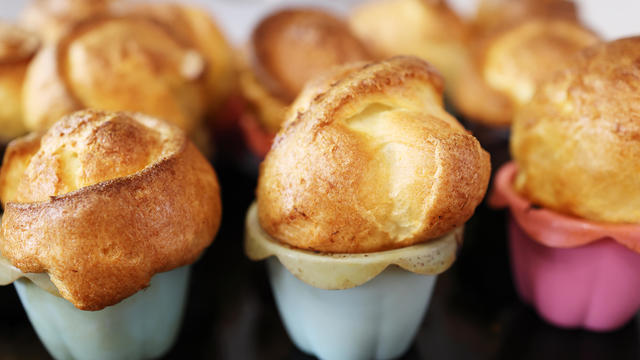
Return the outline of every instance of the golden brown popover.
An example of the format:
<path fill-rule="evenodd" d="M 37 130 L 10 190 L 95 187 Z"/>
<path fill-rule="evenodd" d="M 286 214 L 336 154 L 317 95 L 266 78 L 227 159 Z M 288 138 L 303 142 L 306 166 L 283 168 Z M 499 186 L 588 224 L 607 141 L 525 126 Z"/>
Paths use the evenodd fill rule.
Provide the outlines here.
<path fill-rule="evenodd" d="M 274 238 L 297 248 L 336 253 L 357 253 L 378 251 L 407 246 L 436 238 L 463 224 L 471 215 L 485 194 L 490 172 L 489 156 L 478 143 L 442 106 L 443 81 L 434 68 L 424 61 L 414 57 L 396 57 L 379 63 L 356 63 L 343 66 L 311 82 L 291 106 L 285 122 L 260 169 L 257 191 L 258 214 L 261 227 Z"/>
<path fill-rule="evenodd" d="M 23 105 L 27 127 L 32 130 L 43 130 L 50 126 L 62 116 L 81 109 L 92 108 L 117 111 L 121 110 L 142 112 L 176 124 L 189 134 L 200 124 L 205 108 L 205 76 L 206 61 L 197 49 L 159 22 L 143 17 L 128 16 L 94 18 L 78 24 L 58 41 L 43 48 L 30 65 L 25 82 Z"/>
<path fill-rule="evenodd" d="M 9 140 L 26 133 L 22 108 L 22 89 L 26 71 L 29 64 L 38 49 L 40 43 L 35 35 L 22 29 L 16 25 L 0 21 L 0 143 L 6 144 Z"/>
<path fill-rule="evenodd" d="M 614 223 L 640 223 L 640 91 L 640 36 L 600 44 L 584 50 L 567 62 L 569 66 L 541 85 L 531 102 L 517 113 L 512 129 L 511 151 L 519 168 L 515 186 L 520 193 L 536 204 L 564 213 L 595 221 Z"/>
<path fill-rule="evenodd" d="M 35 133 L 13 141 L 8 147 L 0 174 L 0 195 L 5 210 L 2 222 L 2 237 L 0 253 L 24 273 L 47 273 L 61 295 L 81 310 L 98 310 L 116 303 L 146 287 L 154 274 L 193 263 L 211 242 L 220 224 L 221 207 L 218 182 L 214 171 L 207 161 L 177 127 L 142 114 L 118 112 L 81 111 L 63 118 L 45 133 Z"/>
<path fill-rule="evenodd" d="M 457 75 L 458 70 L 465 55 L 465 45 L 468 29 L 467 25 L 447 4 L 445 0 L 378 0 L 362 5 L 353 12 L 349 20 L 351 28 L 379 58 L 385 58 L 396 55 L 413 55 L 423 58 L 435 66 L 445 78 L 447 93 L 450 84 Z"/>
<path fill-rule="evenodd" d="M 371 59 L 364 45 L 350 31 L 346 23 L 341 19 L 322 10 L 301 8 L 279 10 L 264 18 L 253 31 L 250 41 L 243 55 L 240 83 L 242 92 L 249 106 L 265 129 L 272 132 L 277 131 L 283 121 L 286 108 L 295 98 L 308 80 L 334 66 L 351 62 Z"/>
<path fill-rule="evenodd" d="M 522 9 L 512 4 L 518 11 L 508 11 L 499 6 L 481 8 L 484 12 L 479 12 L 473 35 L 469 40 L 469 54 L 456 79 L 456 83 L 452 85 L 452 100 L 457 110 L 470 120 L 492 126 L 508 126 L 511 122 L 516 109 L 529 101 L 535 92 L 538 83 L 551 74 L 567 65 L 567 60 L 570 56 L 583 48 L 597 43 L 599 38 L 575 19 L 575 14 L 563 6 L 555 7 L 556 3 L 567 4 L 567 1 L 543 1 L 528 7 L 522 5 Z M 495 10 L 494 18 L 502 19 L 499 24 L 487 23 L 487 19 L 491 19 L 489 9 Z M 507 4 L 529 3 L 531 0 L 510 0 Z M 531 11 L 527 15 L 522 11 Z"/>

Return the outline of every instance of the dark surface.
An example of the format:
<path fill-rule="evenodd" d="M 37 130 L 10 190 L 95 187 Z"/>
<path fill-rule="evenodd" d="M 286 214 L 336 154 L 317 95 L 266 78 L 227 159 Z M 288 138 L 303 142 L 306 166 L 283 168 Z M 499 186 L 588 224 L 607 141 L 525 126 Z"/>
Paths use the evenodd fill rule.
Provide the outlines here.
<path fill-rule="evenodd" d="M 602 334 L 573 330 L 561 330 L 546 324 L 530 308 L 519 301 L 512 286 L 505 239 L 505 213 L 488 209 L 483 203 L 467 226 L 465 244 L 454 266 L 439 277 L 431 304 L 415 342 L 403 359 L 640 359 L 638 324 L 636 319 L 615 333 Z M 246 157 L 242 168 L 219 156 L 216 166 L 223 191 L 223 220 L 219 235 L 214 243 L 194 267 L 185 319 L 177 342 L 166 359 L 312 359 L 295 349 L 285 333 L 273 301 L 263 264 L 250 262 L 242 253 L 244 214 L 253 199 L 255 182 L 250 169 L 256 164 Z M 0 287 L 0 359 L 47 359 L 48 355 L 30 325 L 12 286 Z"/>

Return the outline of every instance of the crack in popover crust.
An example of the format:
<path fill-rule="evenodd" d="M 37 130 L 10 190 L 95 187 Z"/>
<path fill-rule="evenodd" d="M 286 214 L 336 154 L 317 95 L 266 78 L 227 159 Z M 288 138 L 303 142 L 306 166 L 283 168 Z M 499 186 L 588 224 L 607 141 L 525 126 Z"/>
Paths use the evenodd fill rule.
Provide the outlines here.
<path fill-rule="evenodd" d="M 5 209 L 2 225 L 3 240 L 0 244 L 2 255 L 23 272 L 47 272 L 63 297 L 82 310 L 98 310 L 116 303 L 146 287 L 154 274 L 193 263 L 211 242 L 220 224 L 221 206 L 217 178 L 210 165 L 178 128 L 141 114 L 82 111 L 64 118 L 43 135 L 34 135 L 14 141 L 9 145 L 0 174 L 0 192 Z"/>
<path fill-rule="evenodd" d="M 430 65 L 414 57 L 396 57 L 379 63 L 346 65 L 309 83 L 290 108 L 286 121 L 261 167 L 257 191 L 259 221 L 264 230 L 275 238 L 294 247 L 334 253 L 353 253 L 379 251 L 411 245 L 439 237 L 465 222 L 485 194 L 490 172 L 489 155 L 481 148 L 477 140 L 442 108 L 442 79 Z"/>
<path fill-rule="evenodd" d="M 519 168 L 515 184 L 516 190 L 532 202 L 557 211 L 590 220 L 609 223 L 640 223 L 640 37 L 632 37 L 598 45 L 585 49 L 569 60 L 569 66 L 544 83 L 530 102 L 517 113 L 512 129 L 511 152 Z"/>

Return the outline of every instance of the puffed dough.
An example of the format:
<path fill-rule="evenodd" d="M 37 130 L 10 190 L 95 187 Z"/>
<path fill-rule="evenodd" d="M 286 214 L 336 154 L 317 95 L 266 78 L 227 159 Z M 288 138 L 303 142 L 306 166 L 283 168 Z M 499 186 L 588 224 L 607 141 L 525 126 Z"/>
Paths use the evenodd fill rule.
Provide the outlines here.
<path fill-rule="evenodd" d="M 297 248 L 336 253 L 354 253 L 380 251 L 407 246 L 439 237 L 461 225 L 470 217 L 486 192 L 490 171 L 489 156 L 463 127 L 442 108 L 442 79 L 430 65 L 415 57 L 397 57 L 378 63 L 346 65 L 309 83 L 289 109 L 286 122 L 276 137 L 273 147 L 261 165 L 257 191 L 259 221 L 264 230 L 274 238 Z"/>
<path fill-rule="evenodd" d="M 570 66 L 542 85 L 530 103 L 517 112 L 512 129 L 511 150 L 519 169 L 515 184 L 516 190 L 532 202 L 557 211 L 590 220 L 611 223 L 640 223 L 640 91 L 640 36 L 596 45 L 581 52 L 569 61 Z"/>
<path fill-rule="evenodd" d="M 47 273 L 61 295 L 81 310 L 97 310 L 115 304 L 147 286 L 152 275 L 193 263 L 211 242 L 220 224 L 221 207 L 218 182 L 214 171 L 181 130 L 174 126 L 145 115 L 131 113 L 82 111 L 63 118 L 45 133 L 35 133 L 12 142 L 8 147 L 0 174 L 0 194 L 4 208 L 0 253 L 24 273 Z"/>

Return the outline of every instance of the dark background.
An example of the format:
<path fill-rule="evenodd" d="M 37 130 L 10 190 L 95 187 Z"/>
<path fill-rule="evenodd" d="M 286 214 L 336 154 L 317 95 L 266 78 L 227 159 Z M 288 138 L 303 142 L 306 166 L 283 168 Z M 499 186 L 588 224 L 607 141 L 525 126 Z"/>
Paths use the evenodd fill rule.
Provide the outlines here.
<path fill-rule="evenodd" d="M 546 324 L 531 308 L 519 301 L 512 285 L 505 238 L 505 212 L 492 210 L 482 204 L 467 225 L 464 245 L 454 266 L 439 277 L 430 306 L 414 343 L 404 359 L 640 359 L 638 323 L 635 319 L 618 331 L 610 333 L 594 333 L 578 330 L 562 330 Z M 193 268 L 188 304 L 183 325 L 177 342 L 166 358 L 171 359 L 312 359 L 297 350 L 290 341 L 281 322 L 272 296 L 263 264 L 250 262 L 244 255 L 242 248 L 245 213 L 254 197 L 257 160 L 241 152 L 238 138 L 230 137 L 220 142 L 226 150 L 217 154 L 214 164 L 221 183 L 223 202 L 223 217 L 221 229 L 215 241 Z M 0 287 L 0 359 L 49 359 L 48 355 L 28 321 L 13 286 Z M 484 148 L 494 147 L 496 163 L 504 155 L 505 143 L 492 144 L 490 139 L 483 139 Z M 481 138 L 481 129 L 473 129 L 477 134 Z"/>

